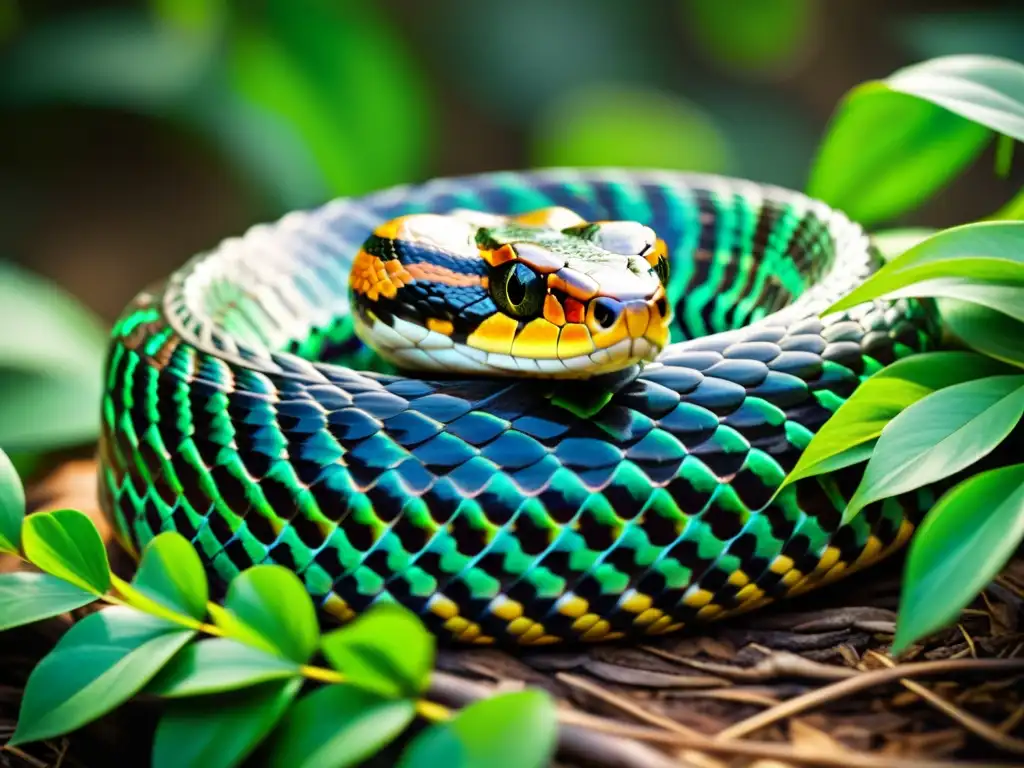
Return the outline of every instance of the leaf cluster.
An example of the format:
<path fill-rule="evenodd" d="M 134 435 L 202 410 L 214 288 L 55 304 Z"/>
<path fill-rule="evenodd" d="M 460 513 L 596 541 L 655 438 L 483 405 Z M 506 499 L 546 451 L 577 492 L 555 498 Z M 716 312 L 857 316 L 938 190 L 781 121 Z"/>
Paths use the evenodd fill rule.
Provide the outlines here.
<path fill-rule="evenodd" d="M 435 655 L 434 638 L 413 613 L 393 603 L 381 603 L 347 625 L 322 634 L 313 601 L 297 575 L 277 565 L 254 565 L 232 580 L 222 605 L 209 601 L 208 579 L 197 551 L 181 534 L 162 532 L 146 546 L 133 579 L 127 583 L 111 573 L 102 539 L 91 520 L 76 509 L 25 515 L 24 490 L 6 454 L 0 451 L 0 552 L 22 558 L 35 569 L 0 575 L 0 630 L 32 623 L 98 602 L 101 607 L 75 623 L 32 671 L 26 686 L 12 745 L 54 737 L 84 726 L 136 696 L 154 696 L 165 702 L 153 742 L 152 763 L 157 768 L 238 766 L 257 750 L 270 766 L 339 768 L 360 763 L 409 731 L 417 719 L 428 723 L 403 748 L 399 764 L 405 768 L 508 766 L 514 768 L 547 765 L 553 752 L 557 728 L 553 700 L 544 692 L 531 690 L 501 695 L 477 702 L 455 713 L 425 698 Z"/>

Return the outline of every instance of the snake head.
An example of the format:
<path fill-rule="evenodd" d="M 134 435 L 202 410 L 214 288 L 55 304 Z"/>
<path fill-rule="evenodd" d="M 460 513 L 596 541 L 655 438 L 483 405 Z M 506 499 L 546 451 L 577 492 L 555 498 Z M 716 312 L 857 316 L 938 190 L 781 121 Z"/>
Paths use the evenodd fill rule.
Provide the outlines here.
<path fill-rule="evenodd" d="M 378 352 L 401 368 L 549 378 L 586 378 L 618 371 L 656 358 L 668 341 L 670 316 L 666 293 L 669 266 L 665 245 L 648 226 L 628 221 L 586 221 L 566 208 L 554 207 L 511 217 L 462 210 L 447 214 L 414 214 L 389 221 L 376 230 L 357 255 L 349 280 L 358 336 Z"/>

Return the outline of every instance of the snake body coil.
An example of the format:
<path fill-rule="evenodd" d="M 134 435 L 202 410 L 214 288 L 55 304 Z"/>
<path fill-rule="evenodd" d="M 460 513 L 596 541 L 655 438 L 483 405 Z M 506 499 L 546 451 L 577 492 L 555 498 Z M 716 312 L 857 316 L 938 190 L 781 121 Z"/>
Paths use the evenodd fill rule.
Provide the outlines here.
<path fill-rule="evenodd" d="M 877 302 L 821 319 L 816 315 L 879 266 L 866 234 L 837 211 L 793 192 L 742 180 L 658 172 L 562 170 L 443 179 L 336 202 L 253 229 L 194 259 L 157 291 L 142 293 L 116 323 L 108 364 L 100 469 L 103 504 L 125 541 L 139 548 L 161 531 L 177 530 L 194 542 L 208 570 L 221 585 L 252 563 L 273 562 L 295 570 L 325 613 L 346 620 L 378 601 L 395 600 L 417 612 L 434 632 L 463 642 L 540 644 L 666 633 L 692 622 L 718 618 L 823 584 L 882 558 L 903 544 L 937 492 L 931 487 L 872 505 L 841 527 L 841 510 L 861 477 L 858 466 L 798 482 L 770 498 L 813 435 L 864 378 L 900 357 L 932 347 L 939 332 L 927 307 L 912 301 Z M 606 296 L 568 267 L 570 258 L 478 241 L 487 265 L 452 264 L 443 248 L 411 270 L 394 250 L 403 237 L 392 222 L 408 214 L 473 211 L 514 216 L 553 207 L 579 215 L 578 237 L 594 222 L 627 221 L 654 231 L 660 244 L 640 244 L 646 262 L 621 258 L 635 274 L 633 298 Z M 608 376 L 575 380 L 555 353 L 529 368 L 531 375 L 459 368 L 469 358 L 394 341 L 390 352 L 374 344 L 400 326 L 401 294 L 434 309 L 429 328 L 444 349 L 465 349 L 481 365 L 526 367 L 514 355 L 471 350 L 480 321 L 452 310 L 449 291 L 474 289 L 517 311 L 501 343 L 545 353 L 541 343 L 527 344 L 554 312 L 561 327 L 591 324 L 589 354 Z M 621 367 L 598 339 L 618 323 L 638 335 L 619 344 Z M 434 371 L 401 376 L 393 366 L 412 358 L 435 361 Z M 460 306 L 495 309 L 482 294 Z M 673 343 L 663 346 L 662 319 Z"/>

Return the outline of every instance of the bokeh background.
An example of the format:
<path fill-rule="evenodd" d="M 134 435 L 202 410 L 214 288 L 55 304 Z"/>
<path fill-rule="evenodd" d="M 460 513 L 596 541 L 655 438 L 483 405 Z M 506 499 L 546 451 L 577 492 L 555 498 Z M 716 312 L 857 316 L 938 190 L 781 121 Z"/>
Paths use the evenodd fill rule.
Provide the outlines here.
<path fill-rule="evenodd" d="M 834 105 L 851 86 L 921 59 L 952 53 L 987 53 L 1024 58 L 1024 3 L 1014 0 L 154 0 L 0 0 L 0 254 L 60 283 L 109 321 L 141 286 L 168 273 L 194 252 L 259 221 L 334 197 L 438 175 L 563 164 L 652 166 L 720 172 L 801 188 Z M 984 215 L 1006 201 L 1014 187 L 993 177 L 991 149 L 967 176 L 910 220 L 942 226 Z"/>
<path fill-rule="evenodd" d="M 554 165 L 648 166 L 723 173 L 802 188 L 834 107 L 852 86 L 924 59 L 955 53 L 982 53 L 1024 60 L 1024 2 L 1017 0 L 47 0 L 0 0 L 0 446 L 9 452 L 93 437 L 106 327 L 137 291 L 171 272 L 189 256 L 256 223 L 339 196 L 442 175 Z M 898 224 L 948 226 L 988 215 L 1018 191 L 1023 173 L 999 178 L 991 145 L 964 176 Z"/>

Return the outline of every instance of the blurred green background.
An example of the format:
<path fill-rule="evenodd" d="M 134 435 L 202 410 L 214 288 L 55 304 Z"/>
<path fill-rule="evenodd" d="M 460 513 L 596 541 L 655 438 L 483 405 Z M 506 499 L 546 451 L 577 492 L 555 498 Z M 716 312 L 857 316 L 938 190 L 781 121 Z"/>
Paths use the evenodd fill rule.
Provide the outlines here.
<path fill-rule="evenodd" d="M 545 165 L 642 165 L 720 172 L 801 187 L 833 106 L 851 86 L 921 59 L 952 53 L 988 53 L 1024 57 L 1024 5 L 1020 1 L 794 0 L 161 0 L 122 2 L 86 0 L 0 0 L 0 144 L 3 148 L 0 218 L 0 253 L 64 285 L 109 321 L 141 286 L 171 271 L 192 253 L 250 225 L 337 196 L 440 175 Z M 914 219 L 937 225 L 957 223 L 999 207 L 1013 187 L 993 179 L 988 155 L 976 170 Z"/>
<path fill-rule="evenodd" d="M 1024 59 L 1024 3 L 1017 0 L 247 0 L 0 0 L 0 284 L 0 369 L 50 370 L 43 349 L 66 363 L 78 350 L 83 371 L 92 371 L 105 327 L 141 287 L 168 274 L 192 254 L 261 221 L 338 196 L 441 175 L 549 165 L 651 166 L 725 173 L 802 188 L 830 115 L 847 89 L 917 61 L 952 53 L 983 53 Z M 1020 179 L 997 178 L 991 145 L 965 176 L 902 223 L 947 226 L 984 216 L 1001 206 L 1020 187 Z M 13 433 L 0 423 L 0 447 L 28 445 L 52 406 L 35 410 L 23 400 L 45 387 L 0 375 L 0 422 L 13 411 L 30 415 Z M 17 308 L 13 294 L 62 318 L 48 333 Z M 52 284 L 79 298 L 96 317 L 78 316 Z M 33 283 L 32 273 L 52 283 Z"/>

